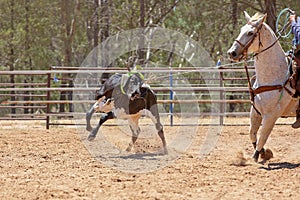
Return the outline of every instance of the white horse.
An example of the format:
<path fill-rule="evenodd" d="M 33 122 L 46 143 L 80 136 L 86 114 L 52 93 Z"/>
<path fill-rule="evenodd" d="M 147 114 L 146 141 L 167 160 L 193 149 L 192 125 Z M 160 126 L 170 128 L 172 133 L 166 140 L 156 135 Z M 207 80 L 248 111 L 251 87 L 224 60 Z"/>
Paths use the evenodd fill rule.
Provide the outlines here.
<path fill-rule="evenodd" d="M 251 17 L 245 12 L 247 24 L 242 27 L 239 35 L 231 47 L 227 52 L 232 60 L 237 61 L 246 58 L 248 54 L 254 53 L 254 62 L 256 78 L 253 88 L 253 93 L 252 104 L 250 112 L 250 138 L 255 150 L 253 157 L 254 161 L 257 162 L 260 154 L 264 160 L 268 160 L 264 147 L 277 119 L 282 116 L 291 116 L 291 113 L 295 113 L 298 103 L 298 99 L 291 97 L 296 91 L 290 87 L 289 79 L 290 75 L 288 64 L 285 54 L 275 34 L 272 30 L 264 21 L 267 15 L 257 14 Z M 261 124 L 260 136 L 257 141 L 257 133 Z"/>

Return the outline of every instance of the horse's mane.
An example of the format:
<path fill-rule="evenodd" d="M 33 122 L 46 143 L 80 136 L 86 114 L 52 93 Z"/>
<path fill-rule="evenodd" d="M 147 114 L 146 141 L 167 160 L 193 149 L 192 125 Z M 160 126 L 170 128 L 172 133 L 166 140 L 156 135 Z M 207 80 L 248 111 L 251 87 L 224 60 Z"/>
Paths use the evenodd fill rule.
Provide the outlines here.
<path fill-rule="evenodd" d="M 257 12 L 259 13 L 257 13 L 253 16 L 250 18 L 250 22 L 254 22 L 262 18 L 263 16 L 264 18 L 264 14 Z"/>
<path fill-rule="evenodd" d="M 277 37 L 275 33 L 272 29 L 267 23 L 263 23 L 263 24 L 268 31 L 269 29 L 269 31 L 273 37 L 274 36 L 276 39 Z"/>
<path fill-rule="evenodd" d="M 258 12 L 250 18 L 250 22 L 252 23 L 257 21 L 258 20 L 259 20 L 265 16 L 264 14 Z M 276 37 L 276 35 L 273 30 L 272 30 L 268 24 L 264 23 L 262 24 L 270 31 L 272 35 Z"/>

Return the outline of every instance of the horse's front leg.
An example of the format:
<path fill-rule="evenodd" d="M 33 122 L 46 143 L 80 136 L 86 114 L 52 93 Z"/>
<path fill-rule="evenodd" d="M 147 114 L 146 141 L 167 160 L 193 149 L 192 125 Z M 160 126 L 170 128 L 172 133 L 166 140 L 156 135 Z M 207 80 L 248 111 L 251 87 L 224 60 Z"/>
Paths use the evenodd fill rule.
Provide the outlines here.
<path fill-rule="evenodd" d="M 258 160 L 259 154 L 261 154 L 263 156 L 265 152 L 264 148 L 263 148 L 266 143 L 267 140 L 274 126 L 277 119 L 278 118 L 276 118 L 272 116 L 266 115 L 262 117 L 262 126 L 260 130 L 260 136 L 257 143 L 255 152 L 253 156 L 254 161 L 257 162 Z"/>
<path fill-rule="evenodd" d="M 103 116 L 101 117 L 99 122 L 97 126 L 93 129 L 92 130 L 89 135 L 88 138 L 89 142 L 90 141 L 94 140 L 97 134 L 100 127 L 103 123 L 109 119 L 112 119 L 114 116 L 112 112 L 108 112 L 110 113 L 107 113 Z"/>
<path fill-rule="evenodd" d="M 256 149 L 257 137 L 257 133 L 262 121 L 262 117 L 261 116 L 253 107 L 252 105 L 250 112 L 250 139 L 254 148 L 255 149 Z"/>

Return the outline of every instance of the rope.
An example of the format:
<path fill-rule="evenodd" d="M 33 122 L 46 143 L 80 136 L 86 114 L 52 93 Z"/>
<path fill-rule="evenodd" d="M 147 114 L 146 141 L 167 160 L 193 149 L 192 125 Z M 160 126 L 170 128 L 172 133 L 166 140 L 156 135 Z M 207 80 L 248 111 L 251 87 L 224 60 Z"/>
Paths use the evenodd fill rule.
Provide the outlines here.
<path fill-rule="evenodd" d="M 289 18 L 291 14 L 295 14 L 295 12 L 289 8 L 284 8 L 286 9 L 281 10 L 277 18 L 276 23 L 276 32 L 280 37 L 285 38 L 289 37 L 289 34 L 290 36 L 292 30 L 291 29 L 284 35 L 282 34 L 286 29 L 288 26 L 289 24 L 290 26 Z M 279 23 L 280 19 L 283 14 L 287 15 L 285 17 L 283 26 L 281 30 L 279 30 Z"/>
<path fill-rule="evenodd" d="M 212 70 L 226 69 L 226 67 L 236 65 L 234 66 L 239 66 L 239 64 L 245 64 L 245 62 L 250 63 L 255 61 L 252 59 L 247 61 L 246 60 L 239 62 L 237 62 L 234 64 L 231 63 L 219 65 L 220 66 L 209 67 L 203 68 L 206 69 L 214 69 Z M 161 76 L 157 77 L 157 75 L 153 74 L 150 73 L 150 74 L 151 75 L 143 80 L 147 83 L 150 83 L 154 81 L 161 80 L 166 79 L 164 78 L 168 78 L 171 76 L 169 75 Z M 192 72 L 173 72 L 173 76 L 180 75 L 182 75 L 187 74 Z M 242 66 L 240 66 L 241 68 L 242 70 Z"/>

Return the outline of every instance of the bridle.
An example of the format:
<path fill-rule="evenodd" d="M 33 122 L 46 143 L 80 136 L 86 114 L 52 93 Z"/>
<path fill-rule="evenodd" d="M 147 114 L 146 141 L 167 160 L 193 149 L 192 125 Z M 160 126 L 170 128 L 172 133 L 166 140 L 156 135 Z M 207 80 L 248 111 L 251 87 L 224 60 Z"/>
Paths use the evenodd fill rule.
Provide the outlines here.
<path fill-rule="evenodd" d="M 256 32 L 252 35 L 252 37 L 245 45 L 240 42 L 239 40 L 235 39 L 234 41 L 238 43 L 242 48 L 243 56 L 242 55 L 241 59 L 247 56 L 247 51 L 248 49 L 252 44 L 255 38 L 258 36 L 259 43 L 259 47 L 263 47 L 263 45 L 261 41 L 260 32 L 263 26 L 263 23 L 259 24 L 259 26 L 257 27 L 254 26 L 252 22 L 248 21 L 248 25 L 249 24 L 256 28 Z M 281 35 L 280 33 L 278 38 L 270 45 L 266 48 L 258 52 L 253 55 L 254 57 L 258 56 L 261 53 L 265 51 L 266 51 L 272 47 L 278 42 L 281 37 Z"/>
<path fill-rule="evenodd" d="M 240 58 L 242 59 L 246 57 L 247 59 L 247 51 L 250 46 L 251 46 L 254 41 L 254 40 L 258 35 L 259 41 L 259 47 L 262 47 L 263 46 L 261 42 L 260 35 L 260 31 L 262 28 L 263 24 L 259 24 L 259 26 L 257 27 L 254 25 L 253 24 L 252 22 L 248 21 L 248 24 L 253 26 L 254 28 L 255 26 L 256 31 L 255 32 L 250 39 L 246 44 L 243 44 L 243 43 L 236 39 L 234 41 L 238 43 L 241 46 L 242 50 L 242 55 L 244 55 Z M 272 47 L 274 45 L 273 43 Z M 264 49 L 263 51 L 265 51 Z"/>

